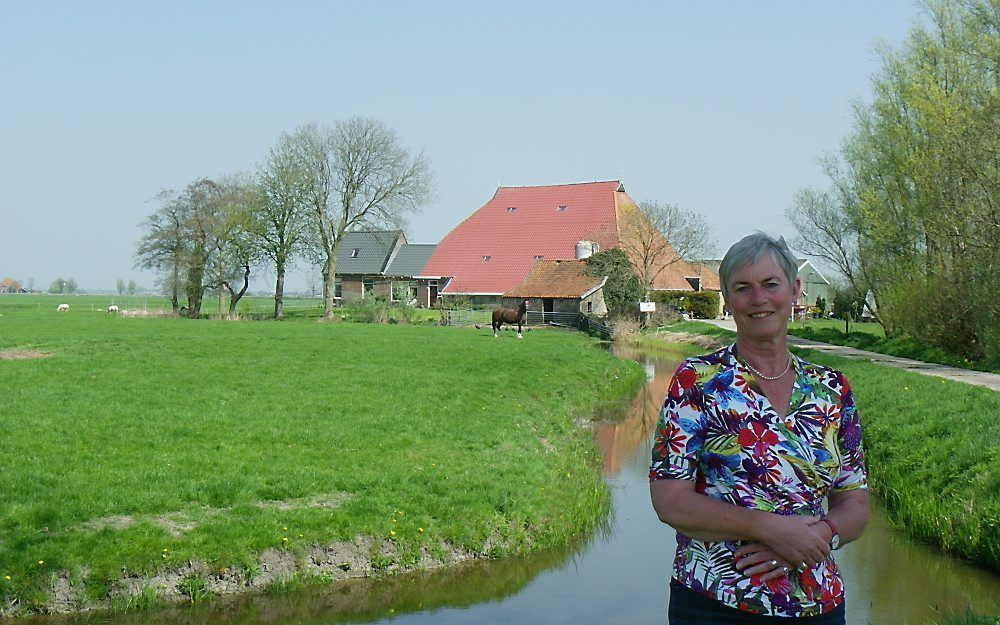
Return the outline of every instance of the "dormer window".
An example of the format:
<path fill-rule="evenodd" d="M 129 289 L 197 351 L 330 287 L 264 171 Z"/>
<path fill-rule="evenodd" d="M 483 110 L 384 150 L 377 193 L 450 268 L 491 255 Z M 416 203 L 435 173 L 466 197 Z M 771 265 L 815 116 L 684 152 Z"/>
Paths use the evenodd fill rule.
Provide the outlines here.
<path fill-rule="evenodd" d="M 483 255 L 482 257 L 482 261 L 485 262 L 487 262 L 491 260 L 491 255 Z"/>
<path fill-rule="evenodd" d="M 353 258 L 357 258 L 359 254 L 359 248 L 354 248 L 351 252 L 350 257 Z"/>
<path fill-rule="evenodd" d="M 535 255 L 534 258 L 535 261 L 541 260 L 545 257 L 542 255 Z"/>
<path fill-rule="evenodd" d="M 557 211 L 561 212 L 567 210 L 568 206 L 564 205 L 560 205 L 557 207 Z"/>
<path fill-rule="evenodd" d="M 517 208 L 518 207 L 507 207 L 506 212 L 508 213 L 512 213 L 516 212 Z"/>

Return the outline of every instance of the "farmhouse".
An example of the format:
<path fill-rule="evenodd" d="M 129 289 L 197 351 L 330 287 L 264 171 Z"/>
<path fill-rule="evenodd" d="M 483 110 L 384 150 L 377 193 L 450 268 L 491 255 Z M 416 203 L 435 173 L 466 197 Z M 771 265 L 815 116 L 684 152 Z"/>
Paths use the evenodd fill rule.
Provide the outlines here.
<path fill-rule="evenodd" d="M 28 291 L 23 288 L 19 282 L 9 277 L 8 277 L 0 281 L 0 294 L 15 293 L 25 293 Z"/>
<path fill-rule="evenodd" d="M 578 260 L 599 251 L 623 246 L 623 238 L 628 236 L 628 229 L 622 225 L 638 213 L 638 209 L 619 180 L 585 183 L 522 187 L 500 187 L 486 204 L 457 226 L 442 239 L 423 270 L 424 275 L 439 277 L 440 297 L 466 297 L 474 304 L 496 305 L 502 296 L 521 284 L 539 260 Z M 668 252 L 657 261 L 663 264 L 652 288 L 688 291 L 719 288 L 717 274 L 709 268 L 680 261 L 667 245 Z"/>
<path fill-rule="evenodd" d="M 335 299 L 340 302 L 350 301 L 373 293 L 382 295 L 391 300 L 411 302 L 422 307 L 431 306 L 437 300 L 437 280 L 418 275 L 435 249 L 435 245 L 407 243 L 404 233 L 399 230 L 383 231 L 354 231 L 345 234 L 338 252 L 335 280 Z"/>

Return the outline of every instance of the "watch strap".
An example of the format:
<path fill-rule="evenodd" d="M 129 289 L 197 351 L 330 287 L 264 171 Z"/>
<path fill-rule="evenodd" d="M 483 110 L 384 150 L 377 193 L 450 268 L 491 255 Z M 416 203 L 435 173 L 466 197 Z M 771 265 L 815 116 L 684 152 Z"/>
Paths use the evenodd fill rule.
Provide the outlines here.
<path fill-rule="evenodd" d="M 819 521 L 826 523 L 829 527 L 832 532 L 831 541 L 831 546 L 835 539 L 839 539 L 839 532 L 836 526 L 833 521 L 826 517 L 822 517 Z"/>

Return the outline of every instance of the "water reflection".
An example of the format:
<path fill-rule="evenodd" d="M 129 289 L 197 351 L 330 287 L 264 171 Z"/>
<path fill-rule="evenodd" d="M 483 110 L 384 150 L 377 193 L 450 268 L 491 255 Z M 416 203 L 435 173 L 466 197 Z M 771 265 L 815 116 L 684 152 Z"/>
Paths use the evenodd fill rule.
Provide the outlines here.
<path fill-rule="evenodd" d="M 207 606 L 174 608 L 135 615 L 83 615 L 79 617 L 35 619 L 39 624 L 126 623 L 154 623 L 158 625 L 340 623 L 372 623 L 400 625 L 443 625 L 477 623 L 536 623 L 542 625 L 583 625 L 603 623 L 665 623 L 668 582 L 674 550 L 673 531 L 659 522 L 649 504 L 647 477 L 650 441 L 663 397 L 679 359 L 615 347 L 615 354 L 637 360 L 646 368 L 648 384 L 629 401 L 607 406 L 596 416 L 595 437 L 604 454 L 604 473 L 613 493 L 613 511 L 606 530 L 571 548 L 503 561 L 483 561 L 437 571 L 373 580 L 358 580 L 285 594 L 220 599 Z M 909 542 L 876 508 L 864 537 L 840 550 L 838 558 L 848 584 L 848 623 L 867 625 L 922 624 L 940 614 L 963 613 L 968 606 L 981 614 L 1000 614 L 1000 577 L 942 556 L 931 549 Z"/>

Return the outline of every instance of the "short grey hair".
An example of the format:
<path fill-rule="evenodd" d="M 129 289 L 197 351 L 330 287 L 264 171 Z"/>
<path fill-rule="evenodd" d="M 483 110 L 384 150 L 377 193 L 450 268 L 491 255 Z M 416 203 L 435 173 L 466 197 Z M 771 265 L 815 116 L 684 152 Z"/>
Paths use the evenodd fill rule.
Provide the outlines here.
<path fill-rule="evenodd" d="M 793 285 L 797 276 L 798 262 L 788 247 L 783 237 L 776 238 L 766 233 L 759 231 L 744 237 L 732 245 L 726 253 L 719 267 L 719 275 L 723 294 L 728 302 L 729 296 L 729 280 L 733 273 L 746 266 L 756 262 L 766 253 L 770 253 L 786 275 L 789 285 Z"/>

